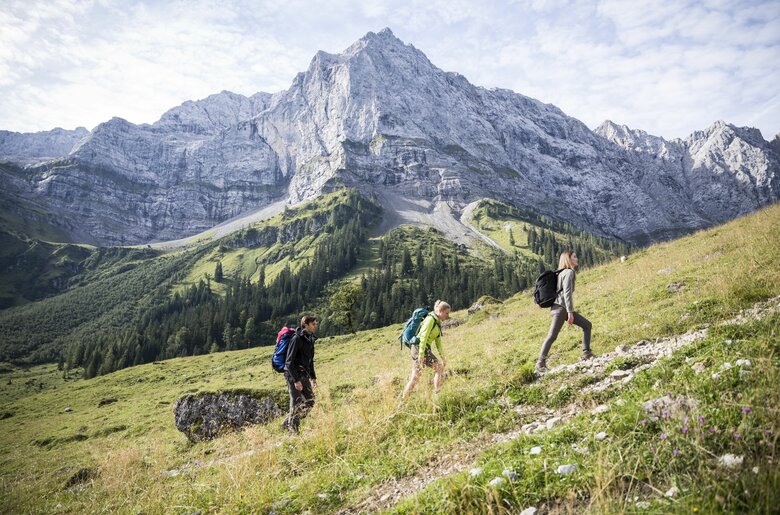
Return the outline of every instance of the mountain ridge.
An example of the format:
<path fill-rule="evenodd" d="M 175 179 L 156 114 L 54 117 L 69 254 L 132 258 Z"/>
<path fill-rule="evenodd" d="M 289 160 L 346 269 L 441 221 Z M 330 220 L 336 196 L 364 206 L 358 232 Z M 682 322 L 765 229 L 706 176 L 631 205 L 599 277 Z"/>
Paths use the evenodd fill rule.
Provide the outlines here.
<path fill-rule="evenodd" d="M 339 54 L 316 52 L 306 71 L 297 74 L 288 90 L 244 96 L 225 91 L 169 110 L 156 123 L 137 125 L 115 118 L 98 126 L 64 158 L 24 168 L 24 174 L 0 174 L 0 182 L 12 182 L 25 198 L 45 204 L 63 223 L 85 227 L 99 244 L 133 244 L 184 238 L 263 206 L 285 200 L 294 205 L 346 184 L 368 194 L 380 193 L 435 207 L 440 201 L 449 204 L 454 221 L 469 203 L 486 196 L 575 224 L 599 235 L 640 243 L 668 238 L 730 219 L 777 200 L 780 193 L 780 165 L 773 146 L 762 139 L 760 132 L 720 123 L 715 138 L 710 128 L 687 137 L 690 163 L 677 169 L 650 159 L 640 159 L 636 151 L 589 128 L 556 107 L 508 90 L 476 87 L 459 74 L 440 70 L 420 51 L 386 30 L 365 35 Z M 679 143 L 645 135 L 646 154 L 663 147 L 671 160 L 684 157 Z"/>

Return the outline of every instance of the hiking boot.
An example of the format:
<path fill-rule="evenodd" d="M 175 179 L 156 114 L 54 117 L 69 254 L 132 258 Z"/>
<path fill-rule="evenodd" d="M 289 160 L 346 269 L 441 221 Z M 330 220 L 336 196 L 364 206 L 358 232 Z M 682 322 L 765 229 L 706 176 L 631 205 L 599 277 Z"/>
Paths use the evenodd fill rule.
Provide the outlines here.
<path fill-rule="evenodd" d="M 545 360 L 539 359 L 541 360 L 537 360 L 535 367 L 536 371 L 538 372 L 542 372 L 547 371 L 547 369 L 546 360 Z"/>
<path fill-rule="evenodd" d="M 595 355 L 589 350 L 585 351 L 584 351 L 580 359 L 580 361 L 586 361 L 591 359 L 595 357 Z"/>

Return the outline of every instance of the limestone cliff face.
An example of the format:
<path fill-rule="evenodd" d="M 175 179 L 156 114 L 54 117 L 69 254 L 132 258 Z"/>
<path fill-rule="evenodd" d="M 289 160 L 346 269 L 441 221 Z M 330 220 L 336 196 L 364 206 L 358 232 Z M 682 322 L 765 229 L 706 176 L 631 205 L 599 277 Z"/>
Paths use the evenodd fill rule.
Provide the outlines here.
<path fill-rule="evenodd" d="M 755 129 L 739 128 L 720 122 L 683 140 L 669 141 L 607 122 L 594 131 L 555 107 L 510 91 L 475 87 L 460 75 L 439 70 L 418 49 L 403 43 L 388 30 L 368 34 L 338 55 L 318 52 L 305 72 L 298 75 L 287 91 L 246 97 L 226 92 L 173 108 L 152 125 L 137 125 L 115 118 L 97 127 L 62 159 L 29 168 L 11 179 L 26 186 L 26 195 L 88 231 L 102 243 L 133 243 L 182 237 L 283 197 L 294 203 L 312 198 L 337 185 L 350 185 L 369 193 L 448 202 L 455 212 L 477 198 L 491 197 L 554 217 L 595 232 L 637 242 L 652 241 L 718 223 L 778 200 L 780 193 L 779 153 Z"/>
<path fill-rule="evenodd" d="M 0 159 L 25 163 L 32 163 L 54 159 L 67 155 L 76 144 L 90 133 L 83 126 L 73 130 L 68 130 L 57 128 L 52 130 L 33 133 L 19 133 L 0 130 Z"/>

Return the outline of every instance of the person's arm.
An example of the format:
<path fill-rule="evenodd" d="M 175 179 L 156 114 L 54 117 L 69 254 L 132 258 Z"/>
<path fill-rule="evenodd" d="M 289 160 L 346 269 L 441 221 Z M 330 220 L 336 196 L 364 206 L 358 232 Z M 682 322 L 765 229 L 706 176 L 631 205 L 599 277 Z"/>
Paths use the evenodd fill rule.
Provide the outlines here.
<path fill-rule="evenodd" d="M 420 340 L 419 347 L 419 360 L 423 363 L 426 349 L 430 346 L 430 338 L 435 322 L 432 316 L 426 316 L 426 317 L 420 327 L 417 334 Z"/>
<path fill-rule="evenodd" d="M 300 380 L 298 376 L 298 372 L 294 364 L 295 358 L 296 358 L 299 344 L 299 338 L 297 334 L 292 336 L 288 347 L 284 370 L 288 372 L 293 379 L 295 383 L 298 383 Z"/>
<path fill-rule="evenodd" d="M 440 358 L 443 364 L 447 362 L 446 361 L 443 355 L 441 334 L 439 334 L 435 341 L 436 346 L 439 358 Z"/>
<path fill-rule="evenodd" d="M 312 356 L 310 364 L 309 372 L 310 378 L 311 379 L 316 383 L 316 374 L 314 364 L 314 349 L 312 349 Z M 312 344 L 313 346 L 313 341 Z"/>
<path fill-rule="evenodd" d="M 563 296 L 564 306 L 567 312 L 571 315 L 574 313 L 573 292 L 573 278 L 574 272 L 570 269 L 564 272 L 564 276 L 562 282 Z"/>

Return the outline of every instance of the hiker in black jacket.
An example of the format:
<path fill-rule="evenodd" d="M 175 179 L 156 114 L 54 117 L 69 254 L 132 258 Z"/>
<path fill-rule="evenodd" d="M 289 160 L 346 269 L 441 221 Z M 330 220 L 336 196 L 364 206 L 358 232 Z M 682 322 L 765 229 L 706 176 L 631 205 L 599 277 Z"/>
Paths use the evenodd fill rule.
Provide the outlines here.
<path fill-rule="evenodd" d="M 298 432 L 300 419 L 305 417 L 314 405 L 314 395 L 313 388 L 317 388 L 316 376 L 314 365 L 314 344 L 316 339 L 314 335 L 319 324 L 315 316 L 304 316 L 301 321 L 301 327 L 297 329 L 289 344 L 287 352 L 284 372 L 288 387 L 290 398 L 290 412 L 284 424 L 290 431 Z"/>

